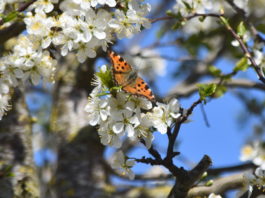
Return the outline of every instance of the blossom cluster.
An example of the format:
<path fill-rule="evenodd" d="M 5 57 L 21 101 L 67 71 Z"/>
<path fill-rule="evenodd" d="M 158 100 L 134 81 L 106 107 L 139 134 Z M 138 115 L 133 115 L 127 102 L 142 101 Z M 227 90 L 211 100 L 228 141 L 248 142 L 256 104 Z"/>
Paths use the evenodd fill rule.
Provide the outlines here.
<path fill-rule="evenodd" d="M 169 127 L 180 117 L 178 100 L 173 99 L 167 104 L 156 102 L 153 106 L 152 102 L 145 98 L 132 95 L 126 93 L 116 87 L 111 87 L 105 82 L 112 81 L 111 71 L 104 65 L 96 75 L 96 79 L 93 83 L 96 85 L 89 97 L 85 110 L 88 114 L 88 123 L 93 126 L 98 126 L 98 131 L 100 138 L 102 144 L 115 147 L 120 148 L 122 144 L 122 140 L 127 137 L 133 140 L 143 140 L 147 148 L 150 148 L 153 140 L 153 132 L 158 131 L 162 134 L 166 133 Z"/>
<path fill-rule="evenodd" d="M 16 41 L 16 45 L 11 49 L 9 54 L 0 58 L 0 120 L 9 107 L 8 102 L 12 88 L 29 80 L 35 85 L 39 83 L 40 80 L 52 82 L 54 72 L 56 68 L 56 61 L 50 52 L 49 47 L 58 50 L 62 56 L 66 56 L 70 52 L 75 52 L 78 62 L 82 63 L 88 58 L 95 58 L 97 49 L 101 48 L 106 51 L 108 44 L 111 43 L 115 35 L 119 38 L 130 37 L 139 32 L 142 27 L 149 28 L 150 24 L 149 20 L 145 17 L 151 9 L 149 4 L 145 4 L 140 0 L 124 1 L 120 1 L 118 7 L 116 0 L 69 0 L 61 1 L 59 5 L 60 13 L 55 8 L 55 4 L 59 4 L 59 0 L 39 0 L 34 2 L 30 6 L 24 13 L 24 21 L 26 25 L 26 33 L 20 36 Z M 0 4 L 0 13 L 4 13 L 6 5 L 8 4 L 21 2 L 17 0 L 3 0 Z M 10 25 L 10 22 L 3 25 Z"/>

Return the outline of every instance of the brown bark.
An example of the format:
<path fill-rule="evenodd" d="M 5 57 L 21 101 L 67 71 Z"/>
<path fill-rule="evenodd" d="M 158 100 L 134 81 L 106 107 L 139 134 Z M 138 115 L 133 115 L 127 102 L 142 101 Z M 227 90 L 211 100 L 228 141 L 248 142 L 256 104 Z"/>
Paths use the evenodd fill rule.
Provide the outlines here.
<path fill-rule="evenodd" d="M 31 117 L 29 115 L 24 99 L 24 95 L 19 90 L 15 90 L 12 100 L 12 110 L 7 113 L 0 122 L 0 163 L 1 161 L 0 170 L 0 197 L 7 198 L 35 198 L 39 197 L 39 188 L 37 178 L 36 170 L 33 162 L 32 143 Z"/>
<path fill-rule="evenodd" d="M 73 76 L 75 76 L 71 82 L 62 78 L 55 87 L 53 111 L 51 121 L 53 130 L 59 136 L 58 147 L 58 164 L 55 176 L 56 179 L 55 184 L 56 197 L 61 198 L 75 198 L 104 197 L 104 192 L 101 190 L 105 183 L 106 178 L 102 163 L 104 147 L 100 143 L 95 127 L 86 126 L 88 125 L 84 108 L 87 102 L 87 98 L 92 89 L 91 82 L 94 72 L 94 60 L 89 59 L 90 61 L 78 66 L 78 69 L 73 70 Z"/>

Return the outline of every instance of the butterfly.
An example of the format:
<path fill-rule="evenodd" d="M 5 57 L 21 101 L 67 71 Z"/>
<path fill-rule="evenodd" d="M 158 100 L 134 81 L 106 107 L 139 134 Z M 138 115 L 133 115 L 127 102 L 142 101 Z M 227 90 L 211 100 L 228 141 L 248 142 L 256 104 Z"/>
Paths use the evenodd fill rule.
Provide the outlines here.
<path fill-rule="evenodd" d="M 122 90 L 133 95 L 142 96 L 146 98 L 151 101 L 155 101 L 155 97 L 151 90 L 145 81 L 140 77 L 139 77 L 137 73 L 132 66 L 131 66 L 119 55 L 112 51 L 108 51 L 108 56 L 110 57 L 112 64 L 112 71 L 114 80 L 117 85 L 122 87 Z"/>

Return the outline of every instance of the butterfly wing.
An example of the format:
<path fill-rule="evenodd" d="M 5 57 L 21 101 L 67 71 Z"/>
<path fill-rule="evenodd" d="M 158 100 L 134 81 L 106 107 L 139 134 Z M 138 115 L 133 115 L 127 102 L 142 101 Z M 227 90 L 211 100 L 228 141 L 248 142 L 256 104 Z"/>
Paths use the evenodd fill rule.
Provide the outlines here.
<path fill-rule="evenodd" d="M 132 82 L 132 83 L 125 86 L 123 88 L 124 91 L 132 94 L 141 96 L 145 97 L 150 100 L 153 101 L 155 100 L 155 98 L 151 90 L 147 84 L 142 78 L 138 77 L 137 77 L 135 82 Z"/>
<path fill-rule="evenodd" d="M 124 91 L 129 93 L 135 95 L 143 96 L 150 100 L 155 100 L 155 98 L 151 90 L 142 78 L 138 77 L 137 74 L 129 64 L 120 56 L 114 52 L 109 50 L 108 54 L 111 60 L 113 68 L 112 71 L 114 80 L 117 85 L 121 86 Z"/>
<path fill-rule="evenodd" d="M 109 51 L 108 54 L 111 60 L 112 64 L 113 76 L 115 81 L 117 85 L 122 86 L 128 84 L 128 77 L 130 76 L 130 72 L 132 72 L 132 68 L 122 57 L 118 55 L 114 52 L 113 51 Z"/>

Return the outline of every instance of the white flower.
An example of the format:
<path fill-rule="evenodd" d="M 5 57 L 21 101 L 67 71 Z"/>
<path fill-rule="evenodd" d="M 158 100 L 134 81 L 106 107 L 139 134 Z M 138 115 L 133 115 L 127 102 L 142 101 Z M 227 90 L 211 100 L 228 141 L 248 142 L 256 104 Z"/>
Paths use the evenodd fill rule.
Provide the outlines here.
<path fill-rule="evenodd" d="M 48 51 L 41 51 L 38 53 L 33 57 L 32 56 L 33 66 L 30 68 L 25 68 L 25 72 L 23 78 L 24 81 L 30 78 L 33 84 L 36 85 L 38 84 L 42 76 L 46 82 L 52 80 L 51 76 L 55 70 L 55 66 L 56 62 L 55 60 L 51 58 Z"/>
<path fill-rule="evenodd" d="M 158 103 L 157 101 L 157 106 L 153 108 L 153 109 L 152 113 L 148 113 L 148 117 L 149 115 L 151 120 L 152 119 L 154 126 L 159 132 L 163 134 L 167 132 L 167 128 L 171 126 L 171 125 L 174 121 L 175 120 L 180 117 L 179 109 L 179 105 L 177 99 L 173 99 L 166 105 L 167 104 Z"/>
<path fill-rule="evenodd" d="M 92 42 L 87 43 L 79 42 L 79 43 L 74 45 L 74 48 L 78 49 L 78 51 L 76 55 L 78 60 L 80 63 L 84 63 L 88 56 L 90 58 L 95 58 L 96 56 L 96 52 L 94 40 L 90 41 Z"/>
<path fill-rule="evenodd" d="M 148 18 L 143 17 L 148 14 L 151 10 L 151 8 L 150 4 L 141 4 L 141 2 L 137 0 L 131 0 L 133 1 L 129 1 L 128 7 L 129 9 L 126 14 L 128 18 L 129 18 L 135 23 L 140 24 L 144 27 L 146 28 L 150 28 L 151 24 Z"/>
<path fill-rule="evenodd" d="M 134 137 L 135 133 L 134 128 L 138 126 L 140 123 L 140 122 L 137 116 L 132 114 L 134 113 L 130 111 L 124 111 L 121 115 L 121 116 L 116 117 L 112 117 L 112 119 L 114 123 L 112 128 L 114 132 L 118 134 L 123 132 L 127 132 L 129 138 L 130 137 Z"/>
<path fill-rule="evenodd" d="M 149 4 L 142 4 L 138 1 L 134 0 L 130 1 L 128 5 L 128 9 L 126 13 L 120 10 L 115 10 L 115 19 L 111 19 L 109 22 L 109 26 L 114 29 L 114 30 L 117 34 L 117 37 L 120 39 L 124 37 L 130 37 L 134 35 L 136 33 L 140 32 L 141 28 L 141 26 L 145 26 L 143 27 L 148 28 L 150 27 L 150 22 L 147 18 L 143 17 L 151 10 L 151 8 Z"/>
<path fill-rule="evenodd" d="M 257 153 L 257 150 L 254 149 L 253 146 L 249 145 L 245 145 L 241 150 L 240 160 L 242 161 L 253 160 Z"/>
<path fill-rule="evenodd" d="M 124 134 L 122 133 L 118 133 L 120 134 L 114 133 L 114 132 L 110 126 L 111 125 L 105 122 L 107 124 L 102 124 L 98 130 L 98 131 L 100 138 L 102 144 L 108 146 L 112 146 L 118 148 L 120 148 L 122 143 L 120 139 L 120 137 Z"/>
<path fill-rule="evenodd" d="M 134 106 L 131 105 L 127 107 L 127 109 L 136 113 L 138 117 L 139 115 L 140 117 L 141 109 L 146 110 L 150 110 L 152 107 L 152 102 L 145 98 L 143 97 L 133 96 L 129 98 L 132 103 L 133 101 Z"/>
<path fill-rule="evenodd" d="M 136 33 L 140 31 L 140 27 L 139 26 L 137 27 L 133 26 L 133 20 L 129 18 L 125 15 L 123 11 L 119 10 L 117 10 L 116 9 L 115 14 L 116 19 L 111 19 L 109 23 L 109 26 L 114 29 L 117 34 L 117 37 L 120 39 L 124 37 L 130 37 L 134 35 Z"/>
<path fill-rule="evenodd" d="M 42 12 L 48 13 L 52 11 L 54 7 L 53 4 L 54 3 L 58 3 L 58 0 L 37 0 L 39 1 L 35 1 L 31 6 L 31 8 L 35 8 L 35 12 L 37 13 Z"/>
<path fill-rule="evenodd" d="M 114 157 L 111 164 L 112 168 L 117 170 L 118 171 L 123 175 L 125 175 L 129 176 L 130 179 L 134 179 L 134 175 L 135 176 L 131 169 L 134 166 L 135 162 L 134 160 L 126 160 L 126 159 L 122 151 L 117 151 L 119 152 L 115 153 Z"/>
<path fill-rule="evenodd" d="M 110 7 L 115 7 L 116 5 L 116 1 L 114 0 L 98 0 L 98 3 L 102 5 L 106 4 Z"/>
<path fill-rule="evenodd" d="M 97 2 L 96 0 L 73 0 L 74 3 L 79 4 L 81 8 L 85 10 L 89 10 L 93 4 L 94 6 L 98 3 Z"/>
<path fill-rule="evenodd" d="M 87 28 L 93 36 L 100 40 L 106 38 L 106 35 L 105 30 L 107 26 L 110 16 L 110 14 L 106 11 L 102 9 L 98 10 L 96 14 L 92 9 L 87 11 L 85 16 L 85 20 L 87 24 Z"/>
<path fill-rule="evenodd" d="M 116 1 L 114 0 L 73 0 L 73 2 L 77 3 L 75 4 L 80 4 L 80 7 L 85 10 L 89 10 L 91 7 L 95 7 L 99 4 L 103 5 L 106 4 L 111 7 L 114 7 L 116 5 Z"/>
<path fill-rule="evenodd" d="M 141 121 L 139 125 L 134 129 L 135 133 L 135 138 L 142 139 L 145 141 L 145 146 L 149 149 L 151 146 L 152 142 L 154 138 L 154 137 L 151 130 L 150 131 L 150 127 L 152 127 L 152 122 L 147 115 L 142 113 L 141 116 Z"/>
<path fill-rule="evenodd" d="M 122 117 L 122 113 L 128 114 L 126 113 L 129 111 L 133 111 L 131 110 L 135 108 L 135 103 L 129 100 L 128 99 L 128 95 L 123 92 L 118 92 L 116 95 L 116 97 L 111 97 L 109 101 L 110 110 L 110 114 L 115 118 L 117 119 L 121 119 Z"/>
<path fill-rule="evenodd" d="M 223 198 L 219 195 L 217 195 L 213 193 L 212 193 L 207 197 L 210 198 Z"/>
<path fill-rule="evenodd" d="M 24 21 L 27 26 L 27 31 L 29 34 L 33 34 L 37 36 L 46 36 L 50 30 L 50 29 L 53 25 L 54 24 L 51 18 L 47 18 L 46 14 L 42 12 L 37 13 L 34 15 L 30 12 L 28 12 L 26 18 L 24 18 Z"/>
<path fill-rule="evenodd" d="M 106 121 L 109 114 L 109 112 L 107 108 L 108 104 L 108 100 L 106 99 L 101 99 L 97 97 L 93 97 L 95 98 L 89 98 L 88 103 L 85 107 L 85 111 L 89 114 L 88 116 L 89 124 L 93 126 L 94 126 L 98 124 L 103 121 Z"/>

